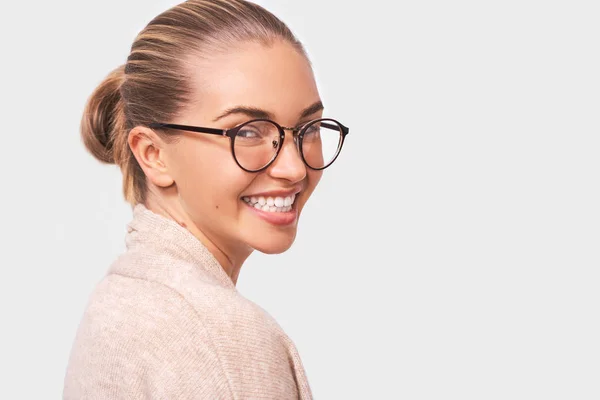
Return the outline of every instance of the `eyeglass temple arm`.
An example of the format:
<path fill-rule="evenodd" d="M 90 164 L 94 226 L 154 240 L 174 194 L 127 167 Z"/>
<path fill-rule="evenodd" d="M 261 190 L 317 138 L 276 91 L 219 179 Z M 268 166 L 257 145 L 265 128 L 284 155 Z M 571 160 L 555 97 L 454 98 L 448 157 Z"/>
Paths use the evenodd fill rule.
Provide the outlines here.
<path fill-rule="evenodd" d="M 224 130 L 212 128 L 199 127 L 184 125 L 173 124 L 159 123 L 152 123 L 148 126 L 153 129 L 167 128 L 174 129 L 203 133 L 219 135 L 225 135 L 226 131 Z"/>
<path fill-rule="evenodd" d="M 324 122 L 321 122 L 321 126 L 334 130 L 338 130 L 338 126 Z M 338 122 L 339 125 L 342 129 L 343 134 L 345 135 L 349 133 L 349 128 L 345 126 Z"/>

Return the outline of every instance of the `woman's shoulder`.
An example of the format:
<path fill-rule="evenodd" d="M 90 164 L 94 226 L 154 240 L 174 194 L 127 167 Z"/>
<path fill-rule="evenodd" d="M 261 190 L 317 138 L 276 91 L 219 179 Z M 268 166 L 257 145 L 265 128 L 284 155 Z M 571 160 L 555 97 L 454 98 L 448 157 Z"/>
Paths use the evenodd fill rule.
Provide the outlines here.
<path fill-rule="evenodd" d="M 88 351 L 92 347 L 105 353 L 114 350 L 123 353 L 138 353 L 143 347 L 159 349 L 173 347 L 178 341 L 184 341 L 187 336 L 197 336 L 202 334 L 203 327 L 193 307 L 176 291 L 160 283 L 113 274 L 109 274 L 98 283 L 90 296 L 78 329 L 73 351 Z M 162 352 L 155 352 L 155 356 L 159 357 Z M 174 335 L 179 337 L 174 341 Z"/>
<path fill-rule="evenodd" d="M 119 327 L 122 333 L 128 333 L 121 328 L 130 328 L 135 327 L 145 330 L 154 330 L 181 322 L 186 319 L 195 319 L 195 314 L 189 304 L 176 291 L 161 283 L 115 274 L 108 274 L 97 284 L 89 298 L 84 315 L 83 323 L 87 322 L 91 324 Z M 142 326 L 135 326 L 133 322 L 140 322 Z"/>
<path fill-rule="evenodd" d="M 107 388 L 115 393 L 127 393 L 138 385 L 158 385 L 167 390 L 178 382 L 170 382 L 171 378 L 188 374 L 183 366 L 190 363 L 198 370 L 203 365 L 219 366 L 218 359 L 206 332 L 195 311 L 182 296 L 172 289 L 160 283 L 110 273 L 99 282 L 90 296 L 73 345 L 65 378 L 65 393 L 71 393 L 73 398 L 89 390 L 101 390 Z M 216 382 L 222 379 L 220 368 L 212 368 L 201 372 Z M 109 392 L 101 392 L 105 396 L 111 397 Z M 170 371 L 168 375 L 163 375 L 166 369 Z M 192 377 L 187 382 L 196 382 Z"/>

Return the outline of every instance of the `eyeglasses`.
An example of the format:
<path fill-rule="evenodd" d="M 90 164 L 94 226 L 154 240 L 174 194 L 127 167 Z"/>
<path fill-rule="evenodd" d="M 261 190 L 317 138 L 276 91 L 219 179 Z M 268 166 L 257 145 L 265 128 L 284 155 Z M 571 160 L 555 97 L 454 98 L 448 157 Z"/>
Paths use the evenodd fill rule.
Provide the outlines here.
<path fill-rule="evenodd" d="M 323 170 L 332 164 L 338 157 L 349 129 L 336 120 L 328 118 L 314 120 L 295 128 L 284 127 L 273 121 L 266 119 L 256 119 L 248 121 L 229 129 L 221 129 L 162 123 L 152 123 L 148 126 L 153 129 L 165 128 L 226 136 L 230 139 L 232 156 L 239 167 L 248 172 L 259 172 L 269 167 L 275 160 L 283 145 L 285 137 L 285 130 L 292 131 L 295 144 L 305 165 L 314 170 Z"/>

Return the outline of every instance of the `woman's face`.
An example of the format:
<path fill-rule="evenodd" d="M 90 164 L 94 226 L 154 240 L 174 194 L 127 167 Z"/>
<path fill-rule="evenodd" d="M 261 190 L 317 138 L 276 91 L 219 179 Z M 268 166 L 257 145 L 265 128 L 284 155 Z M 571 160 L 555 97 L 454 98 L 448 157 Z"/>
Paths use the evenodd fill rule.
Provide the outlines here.
<path fill-rule="evenodd" d="M 312 170 L 305 166 L 293 140 L 291 131 L 287 131 L 284 143 L 275 161 L 267 169 L 257 173 L 250 173 L 241 169 L 232 157 L 230 139 L 224 136 L 185 132 L 167 150 L 168 167 L 177 187 L 182 206 L 196 226 L 209 240 L 225 252 L 251 248 L 269 254 L 282 252 L 289 248 L 294 240 L 301 211 L 321 178 L 322 172 Z M 190 65 L 193 71 L 193 97 L 191 102 L 173 123 L 188 125 L 226 129 L 258 117 L 269 118 L 285 127 L 294 127 L 322 116 L 322 107 L 312 70 L 307 60 L 289 43 L 277 42 L 268 47 L 257 43 L 244 44 L 226 54 L 217 55 L 205 61 L 195 57 Z M 273 208 L 248 204 L 248 199 L 262 202 L 261 196 L 267 205 L 274 203 Z M 254 109 L 253 114 L 236 108 Z M 291 207 L 285 206 L 293 199 Z"/>

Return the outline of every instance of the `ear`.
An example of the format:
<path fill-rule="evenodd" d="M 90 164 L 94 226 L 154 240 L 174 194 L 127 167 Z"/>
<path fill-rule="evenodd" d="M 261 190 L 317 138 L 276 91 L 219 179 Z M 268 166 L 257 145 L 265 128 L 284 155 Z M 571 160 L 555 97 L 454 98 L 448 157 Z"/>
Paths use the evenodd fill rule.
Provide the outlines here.
<path fill-rule="evenodd" d="M 150 128 L 140 126 L 134 128 L 129 132 L 128 139 L 128 143 L 135 157 L 146 176 L 153 184 L 159 187 L 170 187 L 174 182 L 174 178 L 170 175 L 167 167 L 165 163 L 165 149 L 166 143 Z"/>

